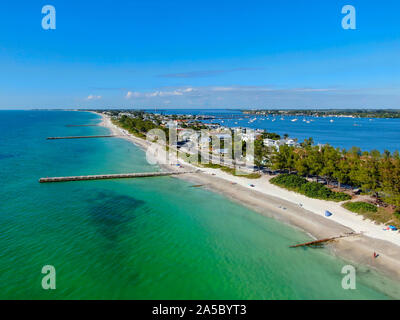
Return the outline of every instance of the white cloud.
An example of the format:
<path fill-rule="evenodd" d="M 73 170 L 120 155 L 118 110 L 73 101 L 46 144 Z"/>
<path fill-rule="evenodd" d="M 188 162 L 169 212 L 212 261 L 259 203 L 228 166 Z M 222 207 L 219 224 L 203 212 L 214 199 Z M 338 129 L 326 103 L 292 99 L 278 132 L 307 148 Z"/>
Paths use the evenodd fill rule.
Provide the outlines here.
<path fill-rule="evenodd" d="M 214 87 L 210 90 L 215 91 L 232 91 L 235 89 L 232 87 Z"/>
<path fill-rule="evenodd" d="M 133 97 L 139 98 L 137 97 L 145 97 L 149 98 L 156 97 L 180 96 L 182 96 L 185 94 L 195 91 L 195 89 L 190 87 L 186 87 L 184 88 L 180 88 L 172 90 L 164 90 L 166 91 L 161 90 L 157 90 L 152 92 L 138 92 L 128 91 L 125 97 L 129 99 Z"/>
<path fill-rule="evenodd" d="M 298 88 L 300 89 L 295 89 L 292 91 L 299 92 L 323 92 L 334 91 L 337 89 L 331 88 Z"/>
<path fill-rule="evenodd" d="M 318 87 L 283 87 L 262 85 L 258 86 L 221 85 L 219 86 L 199 86 L 195 87 L 183 86 L 154 88 L 153 90 L 141 91 L 127 91 L 126 98 L 136 98 L 135 104 L 142 107 L 163 106 L 185 107 L 189 106 L 204 107 L 227 107 L 238 108 L 257 107 L 264 108 L 268 107 L 275 108 L 298 108 L 319 107 L 323 108 L 334 107 L 373 107 L 387 105 L 386 97 L 390 97 L 398 100 L 399 90 L 381 90 L 370 88 L 347 89 L 324 86 Z"/>
<path fill-rule="evenodd" d="M 103 97 L 99 95 L 94 95 L 90 94 L 86 99 L 87 100 L 99 100 Z"/>
<path fill-rule="evenodd" d="M 128 91 L 125 97 L 127 98 L 125 99 L 130 99 L 132 97 L 133 93 L 134 92 Z"/>
<path fill-rule="evenodd" d="M 148 99 L 168 97 L 172 98 L 177 97 L 182 97 L 184 96 L 192 98 L 197 98 L 206 96 L 210 97 L 217 93 L 220 94 L 235 96 L 240 95 L 253 95 L 250 97 L 255 97 L 259 94 L 264 95 L 271 95 L 280 94 L 285 95 L 296 94 L 303 94 L 322 93 L 338 90 L 334 88 L 276 88 L 265 86 L 204 86 L 202 87 L 181 87 L 163 88 L 152 91 L 145 91 L 141 92 L 133 91 L 128 91 L 126 95 L 126 99 L 137 98 Z"/>
<path fill-rule="evenodd" d="M 262 86 L 228 86 L 224 87 L 218 86 L 214 86 L 216 87 L 210 87 L 211 92 L 212 91 L 223 92 L 264 92 L 273 91 L 276 89 L 272 89 L 268 87 Z"/>
<path fill-rule="evenodd" d="M 149 93 L 145 96 L 151 97 L 155 97 L 160 96 L 158 97 L 171 96 L 181 96 L 194 90 L 192 89 L 194 88 L 186 88 L 182 89 L 178 89 L 170 91 L 157 91 L 150 93 Z"/>
<path fill-rule="evenodd" d="M 133 97 L 137 97 L 136 98 L 141 96 L 141 93 L 139 92 L 128 91 L 125 97 L 127 98 L 125 99 L 129 99 Z"/>
<path fill-rule="evenodd" d="M 186 92 L 185 93 L 194 91 L 194 89 L 190 87 L 187 88 L 182 90 L 182 92 Z"/>

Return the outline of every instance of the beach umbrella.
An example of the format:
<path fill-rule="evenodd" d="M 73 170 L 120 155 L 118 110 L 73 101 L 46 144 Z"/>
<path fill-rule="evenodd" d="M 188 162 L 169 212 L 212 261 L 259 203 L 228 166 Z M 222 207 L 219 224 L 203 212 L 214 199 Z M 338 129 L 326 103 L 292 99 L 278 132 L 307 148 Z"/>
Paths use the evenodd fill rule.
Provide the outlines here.
<path fill-rule="evenodd" d="M 325 216 L 328 217 L 332 215 L 332 213 L 326 210 L 325 212 Z"/>

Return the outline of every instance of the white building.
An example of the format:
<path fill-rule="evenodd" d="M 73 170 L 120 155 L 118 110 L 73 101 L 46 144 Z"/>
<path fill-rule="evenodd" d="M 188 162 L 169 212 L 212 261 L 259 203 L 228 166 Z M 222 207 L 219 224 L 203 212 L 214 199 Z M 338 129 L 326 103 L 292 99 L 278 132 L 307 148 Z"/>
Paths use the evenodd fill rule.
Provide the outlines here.
<path fill-rule="evenodd" d="M 278 140 L 268 139 L 269 138 L 263 140 L 263 142 L 264 146 L 269 147 L 273 147 L 277 149 L 279 149 L 279 147 L 286 144 L 286 145 L 295 147 L 299 145 L 294 139 L 282 139 Z"/>
<path fill-rule="evenodd" d="M 264 146 L 269 147 L 275 147 L 276 145 L 276 140 L 266 138 L 266 139 L 263 140 L 263 142 Z"/>
<path fill-rule="evenodd" d="M 296 141 L 292 139 L 288 139 L 285 141 L 285 145 L 286 144 L 289 146 L 296 146 L 298 145 Z"/>
<path fill-rule="evenodd" d="M 165 127 L 170 128 L 177 128 L 177 121 L 169 121 L 165 123 Z"/>

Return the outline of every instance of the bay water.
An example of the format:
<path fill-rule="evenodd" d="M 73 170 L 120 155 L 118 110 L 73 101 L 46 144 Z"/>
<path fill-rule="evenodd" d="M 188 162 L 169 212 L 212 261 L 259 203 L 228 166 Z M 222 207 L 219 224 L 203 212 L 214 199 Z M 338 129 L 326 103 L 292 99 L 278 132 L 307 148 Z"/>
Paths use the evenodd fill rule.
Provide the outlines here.
<path fill-rule="evenodd" d="M 391 151 L 400 151 L 400 119 L 372 118 L 325 117 L 297 116 L 276 116 L 245 115 L 239 110 L 211 109 L 191 109 L 187 110 L 177 109 L 166 109 L 158 112 L 162 112 L 166 114 L 185 114 L 208 115 L 225 118 L 212 121 L 208 120 L 204 122 L 215 122 L 227 127 L 240 127 L 256 129 L 264 129 L 281 135 L 288 134 L 290 138 L 294 138 L 301 142 L 308 138 L 312 137 L 316 144 L 329 144 L 337 148 L 341 148 L 349 149 L 353 147 L 359 147 L 363 151 L 377 150 L 381 152 L 386 150 Z M 155 110 L 147 110 L 150 112 L 155 112 Z M 249 119 L 254 119 L 251 123 Z M 229 119 L 232 115 L 234 118 Z"/>

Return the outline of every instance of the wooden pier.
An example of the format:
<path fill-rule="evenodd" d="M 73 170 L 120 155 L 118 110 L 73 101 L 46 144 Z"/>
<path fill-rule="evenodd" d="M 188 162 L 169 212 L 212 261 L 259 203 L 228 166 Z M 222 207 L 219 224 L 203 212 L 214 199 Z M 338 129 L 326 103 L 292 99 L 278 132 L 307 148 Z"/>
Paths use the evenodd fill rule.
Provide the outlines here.
<path fill-rule="evenodd" d="M 47 140 L 51 140 L 66 139 L 76 139 L 93 138 L 105 138 L 118 137 L 118 135 L 97 135 L 93 136 L 75 136 L 57 137 L 47 137 Z"/>
<path fill-rule="evenodd" d="M 152 172 L 138 173 L 116 174 L 96 175 L 76 176 L 56 177 L 52 177 L 40 178 L 38 182 L 42 183 L 58 182 L 77 181 L 94 180 L 117 179 L 135 178 L 150 177 L 167 176 L 183 174 L 191 173 L 195 173 L 195 171 L 178 171 L 174 172 Z"/>
<path fill-rule="evenodd" d="M 93 124 L 79 125 L 75 125 L 69 124 L 65 126 L 68 127 L 89 127 L 94 126 L 98 126 L 100 125 Z"/>
<path fill-rule="evenodd" d="M 316 246 L 320 246 L 326 243 L 337 240 L 343 238 L 347 237 L 360 235 L 360 233 L 349 233 L 347 234 L 334 237 L 317 240 L 299 244 L 291 246 L 289 247 L 292 248 L 303 247 Z"/>

